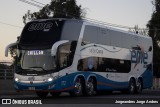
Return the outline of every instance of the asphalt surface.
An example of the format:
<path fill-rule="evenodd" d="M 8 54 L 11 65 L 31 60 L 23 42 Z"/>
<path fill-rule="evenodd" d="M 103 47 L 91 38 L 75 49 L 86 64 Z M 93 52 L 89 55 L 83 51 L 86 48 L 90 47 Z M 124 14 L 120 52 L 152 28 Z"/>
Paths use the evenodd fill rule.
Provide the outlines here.
<path fill-rule="evenodd" d="M 40 98 L 34 93 L 33 92 L 29 93 L 30 92 L 23 93 L 19 93 L 15 92 L 11 93 L 5 93 L 0 95 L 0 98 L 3 99 L 7 99 L 24 100 L 42 100 L 40 101 L 44 104 L 122 104 L 120 103 L 127 104 L 146 104 L 147 101 L 155 101 L 154 103 L 157 103 L 157 101 L 160 105 L 160 90 L 142 90 L 144 91 L 140 94 L 134 94 L 132 95 L 128 94 L 124 94 L 120 92 L 117 91 L 112 93 L 104 93 L 100 95 L 93 96 L 81 97 L 73 97 L 68 93 L 60 93 L 62 94 L 58 97 L 53 97 L 49 94 L 46 98 Z M 121 101 L 130 101 L 126 103 Z M 152 104 L 153 103 L 148 103 L 148 104 Z M 141 102 L 138 102 L 139 101 Z M 144 101 L 146 102 L 143 102 Z"/>
<path fill-rule="evenodd" d="M 154 90 L 150 89 L 142 90 L 144 91 L 140 94 L 132 94 L 134 95 L 126 94 L 122 93 L 117 91 L 112 93 L 105 93 L 98 95 L 94 96 L 80 97 L 73 97 L 68 93 L 63 93 L 58 97 L 53 97 L 49 94 L 46 98 L 38 98 L 36 94 L 32 92 L 18 93 L 13 89 L 13 84 L 8 81 L 2 82 L 1 80 L 0 85 L 0 103 L 2 103 L 2 99 L 9 99 L 17 101 L 20 100 L 36 100 L 41 102 L 43 104 L 38 106 L 36 105 L 29 105 L 31 106 L 35 106 L 39 107 L 45 104 L 48 104 L 44 106 L 47 107 L 55 105 L 53 106 L 55 107 L 76 107 L 83 107 L 81 106 L 88 107 L 118 107 L 125 107 L 123 106 L 130 107 L 137 107 L 142 106 L 149 107 L 153 106 L 158 107 L 160 106 L 160 89 Z M 12 107 L 16 105 L 13 105 L 0 105 L 1 107 L 3 106 L 7 107 L 12 106 Z M 27 105 L 23 105 L 23 107 L 27 106 L 28 107 Z M 14 102 L 15 104 L 18 102 Z M 16 106 L 20 106 L 21 105 L 17 105 Z M 3 87 L 3 88 L 1 87 L 2 85 Z"/>

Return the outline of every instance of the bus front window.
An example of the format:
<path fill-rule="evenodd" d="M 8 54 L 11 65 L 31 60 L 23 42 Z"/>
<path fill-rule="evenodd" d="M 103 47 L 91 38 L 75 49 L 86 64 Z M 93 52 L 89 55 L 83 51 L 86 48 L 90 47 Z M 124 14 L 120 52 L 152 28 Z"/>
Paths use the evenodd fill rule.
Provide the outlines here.
<path fill-rule="evenodd" d="M 55 60 L 53 56 L 51 56 L 51 50 L 49 49 L 45 50 L 23 50 L 19 51 L 19 54 L 17 60 L 17 67 L 16 71 L 18 74 L 22 74 L 26 75 L 31 74 L 36 74 L 38 75 L 43 74 L 47 74 L 53 72 L 57 71 L 56 70 L 56 67 Z"/>

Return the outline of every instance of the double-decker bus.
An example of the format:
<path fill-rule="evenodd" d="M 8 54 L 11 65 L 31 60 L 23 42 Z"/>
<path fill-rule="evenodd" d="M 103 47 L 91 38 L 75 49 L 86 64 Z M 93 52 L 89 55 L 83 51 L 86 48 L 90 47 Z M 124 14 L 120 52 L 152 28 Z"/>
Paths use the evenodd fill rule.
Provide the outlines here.
<path fill-rule="evenodd" d="M 128 32 L 105 26 L 92 22 L 84 20 L 68 19 L 63 19 L 58 18 L 54 19 L 45 19 L 35 20 L 30 22 L 26 24 L 21 34 L 19 41 L 15 43 L 9 44 L 6 48 L 5 53 L 8 57 L 8 49 L 13 46 L 16 46 L 16 54 L 17 56 L 16 61 L 16 65 L 14 77 L 14 86 L 17 91 L 35 91 L 39 97 L 46 97 L 49 93 L 54 96 L 58 95 L 62 92 L 68 92 L 73 95 L 79 96 L 86 95 L 93 95 L 100 91 L 106 90 L 110 91 L 119 90 L 128 92 L 132 94 L 135 93 L 140 93 L 144 89 L 152 87 L 152 59 L 153 51 L 152 40 L 150 37 Z"/>

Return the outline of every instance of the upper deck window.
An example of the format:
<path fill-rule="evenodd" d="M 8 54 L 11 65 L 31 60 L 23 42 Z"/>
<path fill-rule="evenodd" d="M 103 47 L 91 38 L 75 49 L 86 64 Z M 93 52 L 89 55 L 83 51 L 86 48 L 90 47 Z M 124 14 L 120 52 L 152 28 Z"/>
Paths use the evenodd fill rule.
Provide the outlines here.
<path fill-rule="evenodd" d="M 29 22 L 24 28 L 22 32 L 20 40 L 20 44 L 29 45 L 36 45 L 49 44 L 47 45 L 55 43 L 56 41 L 60 40 L 60 37 L 63 24 L 63 21 L 53 20 L 48 20 L 46 21 L 37 21 Z"/>

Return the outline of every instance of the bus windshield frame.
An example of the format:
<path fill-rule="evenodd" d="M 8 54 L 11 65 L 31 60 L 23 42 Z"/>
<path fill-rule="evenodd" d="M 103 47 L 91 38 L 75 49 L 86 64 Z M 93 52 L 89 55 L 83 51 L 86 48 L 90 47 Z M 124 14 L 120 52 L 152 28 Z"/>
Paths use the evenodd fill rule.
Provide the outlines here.
<path fill-rule="evenodd" d="M 22 75 L 43 75 L 52 73 L 57 72 L 56 64 L 56 60 L 54 56 L 51 56 L 51 49 L 45 49 L 43 50 L 17 50 L 18 52 L 17 51 L 16 66 L 16 73 Z"/>

